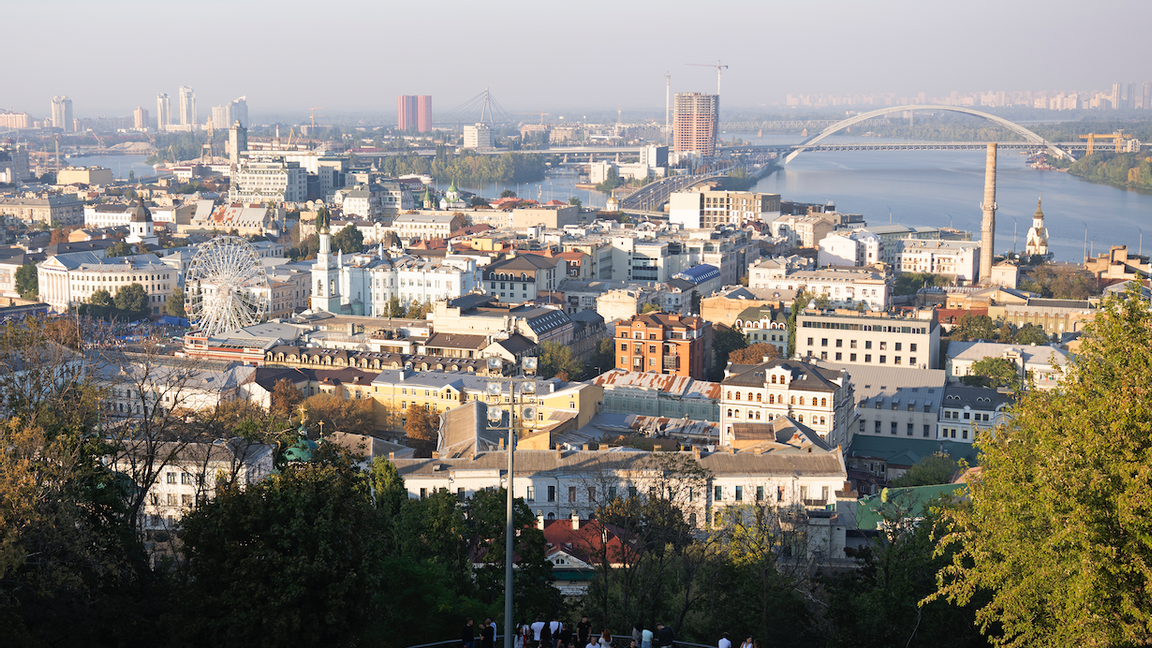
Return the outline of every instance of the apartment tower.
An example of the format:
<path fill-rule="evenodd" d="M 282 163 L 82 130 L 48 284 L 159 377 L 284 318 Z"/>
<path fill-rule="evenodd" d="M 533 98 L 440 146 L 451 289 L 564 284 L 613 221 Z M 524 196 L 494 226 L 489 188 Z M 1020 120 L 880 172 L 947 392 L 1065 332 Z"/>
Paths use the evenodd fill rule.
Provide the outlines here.
<path fill-rule="evenodd" d="M 679 153 L 693 152 L 702 157 L 710 157 L 715 154 L 719 109 L 719 96 L 699 93 L 677 93 L 675 97 L 674 128 L 674 152 Z"/>
<path fill-rule="evenodd" d="M 418 132 L 423 133 L 432 131 L 432 97 L 429 95 L 421 95 L 417 97 L 417 122 Z"/>
<path fill-rule="evenodd" d="M 66 96 L 57 96 L 52 99 L 51 109 L 52 121 L 54 127 L 62 129 L 65 132 L 73 132 L 75 128 L 73 116 L 72 100 Z"/>
<path fill-rule="evenodd" d="M 157 130 L 161 132 L 166 131 L 171 124 L 171 119 L 170 96 L 166 93 L 157 93 Z"/>
<path fill-rule="evenodd" d="M 182 85 L 178 90 L 178 98 L 180 126 L 189 126 L 197 123 L 195 97 L 194 89 Z"/>
<path fill-rule="evenodd" d="M 417 96 L 403 95 L 398 97 L 398 129 L 402 131 L 408 131 L 418 127 L 418 100 Z"/>

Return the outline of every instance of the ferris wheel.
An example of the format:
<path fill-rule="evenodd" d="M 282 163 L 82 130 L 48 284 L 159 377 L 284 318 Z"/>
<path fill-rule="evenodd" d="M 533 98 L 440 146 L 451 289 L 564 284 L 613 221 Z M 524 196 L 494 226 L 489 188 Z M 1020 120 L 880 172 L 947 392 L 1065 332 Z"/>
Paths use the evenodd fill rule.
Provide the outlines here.
<path fill-rule="evenodd" d="M 199 329 L 207 337 L 259 323 L 267 315 L 271 295 L 270 284 L 259 258 L 253 247 L 245 239 L 234 236 L 217 236 L 201 246 L 192 261 L 185 279 L 185 288 L 188 317 Z"/>

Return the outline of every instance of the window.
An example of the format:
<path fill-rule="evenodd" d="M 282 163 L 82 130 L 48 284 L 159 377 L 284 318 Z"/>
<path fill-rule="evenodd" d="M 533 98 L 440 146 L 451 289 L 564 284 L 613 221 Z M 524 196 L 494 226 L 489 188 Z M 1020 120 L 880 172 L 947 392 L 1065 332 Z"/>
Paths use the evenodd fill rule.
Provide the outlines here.
<path fill-rule="evenodd" d="M 907 423 L 907 427 L 906 434 L 908 436 L 913 436 L 914 424 L 912 423 Z"/>
<path fill-rule="evenodd" d="M 828 338 L 822 338 L 821 345 L 823 347 L 827 347 L 828 345 Z"/>
<path fill-rule="evenodd" d="M 897 433 L 897 426 L 898 426 L 897 422 L 894 421 L 890 423 L 890 434 L 892 435 L 896 435 Z"/>
<path fill-rule="evenodd" d="M 181 476 L 181 484 L 187 485 L 191 485 L 193 483 L 192 476 L 188 473 L 181 473 L 180 478 Z"/>
<path fill-rule="evenodd" d="M 176 495 L 169 492 L 166 497 L 166 501 L 167 505 L 171 506 L 175 506 L 177 502 Z"/>
<path fill-rule="evenodd" d="M 865 343 L 865 349 L 871 349 L 872 347 L 872 341 L 870 340 L 866 340 Z"/>
<path fill-rule="evenodd" d="M 894 350 L 897 351 L 901 351 L 902 349 L 902 343 L 900 342 L 895 342 L 894 345 Z"/>
<path fill-rule="evenodd" d="M 911 367 L 916 365 L 916 360 L 917 360 L 915 356 L 910 356 L 909 359 L 908 363 Z"/>
<path fill-rule="evenodd" d="M 425 499 L 427 496 L 427 488 L 420 488 L 419 493 L 420 500 L 421 499 Z"/>
<path fill-rule="evenodd" d="M 808 346 L 813 346 L 814 344 L 814 339 L 813 337 L 809 337 L 808 339 L 807 337 L 807 342 Z"/>
<path fill-rule="evenodd" d="M 577 490 L 575 486 L 570 486 L 568 489 L 568 503 L 576 503 L 576 490 Z"/>
<path fill-rule="evenodd" d="M 962 430 L 962 434 L 961 438 L 963 439 L 967 439 L 968 437 L 968 432 L 966 428 Z"/>
<path fill-rule="evenodd" d="M 181 505 L 186 507 L 191 506 L 192 502 L 192 495 L 188 494 L 181 494 Z"/>
<path fill-rule="evenodd" d="M 879 345 L 879 349 L 882 350 L 886 350 L 887 348 L 887 341 L 880 341 Z"/>
<path fill-rule="evenodd" d="M 828 358 L 828 352 L 824 351 L 822 351 L 820 356 L 821 360 L 827 360 Z"/>
<path fill-rule="evenodd" d="M 547 502 L 556 502 L 556 486 L 551 485 L 546 488 L 548 488 L 547 495 L 548 493 Z"/>
<path fill-rule="evenodd" d="M 620 350 L 624 352 L 628 351 L 627 350 L 627 344 L 622 342 Z"/>
<path fill-rule="evenodd" d="M 595 502 L 596 498 L 596 491 L 595 487 L 588 487 L 588 498 L 589 502 Z"/>
<path fill-rule="evenodd" d="M 917 350 L 917 344 L 915 343 L 910 343 L 909 346 L 909 351 L 912 352 L 916 352 Z"/>
<path fill-rule="evenodd" d="M 628 489 L 628 496 L 629 498 L 633 498 L 637 496 L 638 492 L 636 487 L 634 486 L 629 486 Z"/>
<path fill-rule="evenodd" d="M 528 486 L 526 492 L 526 498 L 525 496 L 526 501 L 535 501 L 535 486 Z"/>
<path fill-rule="evenodd" d="M 885 355 L 880 355 L 879 358 L 879 363 L 881 364 L 885 364 L 886 362 L 887 356 Z"/>
<path fill-rule="evenodd" d="M 850 340 L 850 348 L 855 349 L 857 348 L 857 340 Z"/>
<path fill-rule="evenodd" d="M 714 487 L 714 498 L 713 496 L 714 501 L 722 501 L 723 497 L 722 486 L 718 485 Z"/>
<path fill-rule="evenodd" d="M 735 486 L 735 501 L 743 501 L 743 486 Z"/>
<path fill-rule="evenodd" d="M 756 502 L 760 502 L 764 501 L 764 494 L 765 494 L 763 486 L 756 486 Z"/>
<path fill-rule="evenodd" d="M 836 339 L 835 344 L 836 348 L 842 348 L 843 346 L 843 340 L 841 339 Z"/>
<path fill-rule="evenodd" d="M 851 362 L 856 362 L 857 358 L 857 354 L 855 353 L 850 353 L 849 360 Z"/>
<path fill-rule="evenodd" d="M 836 352 L 835 355 L 835 360 L 838 362 L 842 360 L 842 355 L 844 355 L 840 352 Z"/>
<path fill-rule="evenodd" d="M 865 354 L 864 357 L 864 362 L 867 363 L 871 363 L 872 361 L 872 355 L 870 354 Z"/>
<path fill-rule="evenodd" d="M 458 500 L 463 501 L 465 498 L 465 489 L 462 487 L 458 487 L 457 492 L 457 496 Z"/>
<path fill-rule="evenodd" d="M 901 363 L 901 356 L 895 356 L 894 359 L 894 364 L 896 365 L 900 365 Z"/>
<path fill-rule="evenodd" d="M 924 424 L 923 427 L 923 437 L 927 438 L 930 434 L 930 427 L 928 424 Z"/>
<path fill-rule="evenodd" d="M 166 475 L 166 479 L 168 484 L 176 484 L 176 472 L 168 472 Z"/>
<path fill-rule="evenodd" d="M 968 412 L 964 412 L 963 415 L 963 419 L 965 420 L 969 420 L 970 418 L 970 413 Z"/>

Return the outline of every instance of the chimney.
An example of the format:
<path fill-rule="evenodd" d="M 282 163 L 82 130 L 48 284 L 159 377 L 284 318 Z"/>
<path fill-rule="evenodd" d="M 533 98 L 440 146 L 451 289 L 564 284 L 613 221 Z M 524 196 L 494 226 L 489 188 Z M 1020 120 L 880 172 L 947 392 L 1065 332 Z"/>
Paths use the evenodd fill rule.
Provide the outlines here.
<path fill-rule="evenodd" d="M 580 520 L 578 512 L 574 509 L 571 514 L 571 521 L 573 530 L 579 530 L 580 526 Z"/>
<path fill-rule="evenodd" d="M 699 446 L 693 446 L 692 450 L 693 452 L 694 458 L 699 459 L 700 459 L 701 455 L 701 452 Z"/>
<path fill-rule="evenodd" d="M 544 530 L 545 524 L 545 518 L 542 510 L 538 510 L 536 518 L 536 527 L 540 530 Z"/>
<path fill-rule="evenodd" d="M 390 460 L 394 460 L 396 458 L 395 456 L 395 452 L 393 451 L 394 452 L 389 452 L 389 458 Z"/>
<path fill-rule="evenodd" d="M 986 157 L 986 169 L 984 195 L 981 207 L 983 213 L 979 276 L 980 283 L 987 285 L 991 280 L 992 263 L 994 250 L 995 212 L 997 208 L 996 199 L 997 143 L 988 143 Z"/>
<path fill-rule="evenodd" d="M 434 459 L 439 459 L 441 454 L 437 451 L 433 451 L 431 454 L 431 458 Z"/>
<path fill-rule="evenodd" d="M 584 451 L 589 451 L 590 447 L 589 444 L 583 444 L 580 448 Z"/>
<path fill-rule="evenodd" d="M 558 462 L 563 459 L 562 458 L 562 450 L 561 448 L 558 444 L 555 449 L 555 453 L 556 459 Z"/>

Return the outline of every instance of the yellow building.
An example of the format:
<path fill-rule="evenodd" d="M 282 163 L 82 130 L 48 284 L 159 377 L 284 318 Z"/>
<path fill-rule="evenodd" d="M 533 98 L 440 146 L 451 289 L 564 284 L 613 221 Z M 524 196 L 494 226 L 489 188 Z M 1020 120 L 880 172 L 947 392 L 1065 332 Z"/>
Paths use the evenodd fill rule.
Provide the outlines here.
<path fill-rule="evenodd" d="M 62 185 L 84 184 L 89 185 L 105 185 L 114 182 L 114 177 L 110 169 L 96 166 L 90 167 L 68 167 L 59 171 L 57 175 L 57 184 Z"/>

